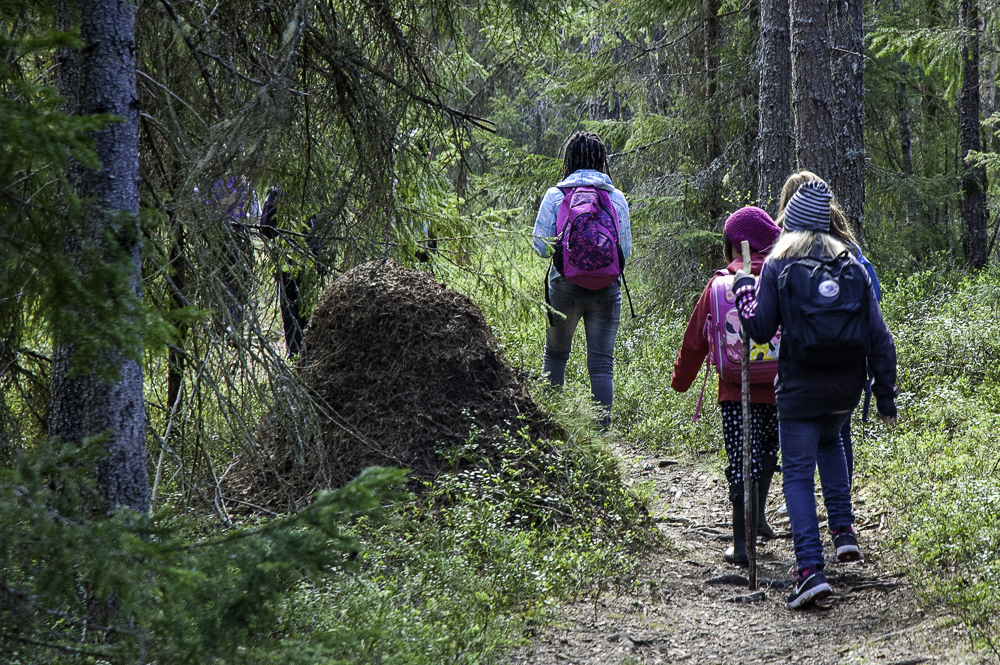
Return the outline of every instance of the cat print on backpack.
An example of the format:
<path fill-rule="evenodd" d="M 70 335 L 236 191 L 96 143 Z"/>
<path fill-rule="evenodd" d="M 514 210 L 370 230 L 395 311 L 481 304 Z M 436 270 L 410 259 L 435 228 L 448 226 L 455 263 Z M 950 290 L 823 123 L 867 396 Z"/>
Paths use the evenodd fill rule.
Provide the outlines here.
<path fill-rule="evenodd" d="M 708 361 L 715 367 L 723 380 L 738 383 L 742 380 L 742 349 L 743 343 L 742 328 L 736 308 L 733 290 L 734 275 L 725 270 L 718 270 L 711 285 L 709 314 L 705 322 L 705 335 L 709 342 Z M 776 374 L 782 334 L 780 329 L 770 341 L 761 344 L 751 338 L 750 383 L 772 383 Z"/>

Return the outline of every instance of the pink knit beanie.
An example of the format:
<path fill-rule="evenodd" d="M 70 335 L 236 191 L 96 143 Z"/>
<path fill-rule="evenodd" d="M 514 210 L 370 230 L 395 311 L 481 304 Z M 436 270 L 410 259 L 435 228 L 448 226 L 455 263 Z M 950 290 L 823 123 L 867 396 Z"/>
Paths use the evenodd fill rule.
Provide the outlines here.
<path fill-rule="evenodd" d="M 767 253 L 782 230 L 775 224 L 767 212 L 760 208 L 752 206 L 746 206 L 735 211 L 727 219 L 725 223 L 724 232 L 738 253 L 742 240 L 747 240 L 752 250 L 762 253 Z"/>

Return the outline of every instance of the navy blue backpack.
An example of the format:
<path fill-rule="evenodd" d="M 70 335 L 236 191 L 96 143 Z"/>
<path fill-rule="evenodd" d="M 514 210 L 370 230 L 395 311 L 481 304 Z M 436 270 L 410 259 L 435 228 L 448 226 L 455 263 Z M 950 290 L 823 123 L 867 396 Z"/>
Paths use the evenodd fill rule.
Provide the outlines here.
<path fill-rule="evenodd" d="M 832 258 L 802 257 L 786 265 L 778 277 L 778 291 L 783 323 L 780 351 L 780 357 L 787 357 L 807 365 L 831 367 L 867 357 L 870 349 L 869 283 L 865 269 L 845 251 Z"/>

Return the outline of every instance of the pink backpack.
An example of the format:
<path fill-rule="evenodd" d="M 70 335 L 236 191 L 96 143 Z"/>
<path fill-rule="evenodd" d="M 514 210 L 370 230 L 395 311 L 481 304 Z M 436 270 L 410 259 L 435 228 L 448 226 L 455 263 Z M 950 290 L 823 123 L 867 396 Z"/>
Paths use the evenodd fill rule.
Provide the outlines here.
<path fill-rule="evenodd" d="M 582 186 L 573 188 L 559 188 L 566 194 L 557 212 L 556 223 L 557 246 L 554 258 L 556 268 L 569 282 L 590 290 L 602 289 L 615 282 L 622 273 L 624 261 L 619 245 L 619 219 L 608 192 L 591 186 Z"/>
<path fill-rule="evenodd" d="M 709 342 L 708 362 L 716 367 L 721 379 L 738 384 L 742 382 L 742 331 L 733 293 L 734 275 L 725 270 L 718 270 L 711 286 L 710 297 L 710 311 L 705 324 L 704 333 Z M 750 380 L 752 384 L 773 383 L 777 370 L 781 332 L 780 328 L 769 343 L 760 344 L 751 339 Z"/>

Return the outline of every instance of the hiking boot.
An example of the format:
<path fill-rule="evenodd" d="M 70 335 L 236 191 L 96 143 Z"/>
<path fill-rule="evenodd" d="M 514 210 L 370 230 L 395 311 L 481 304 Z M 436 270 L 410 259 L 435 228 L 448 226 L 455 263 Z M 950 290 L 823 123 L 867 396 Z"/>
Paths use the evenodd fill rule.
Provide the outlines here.
<path fill-rule="evenodd" d="M 772 527 L 767 523 L 766 516 L 766 509 L 767 497 L 770 489 L 775 468 L 775 461 L 773 457 L 769 460 L 765 459 L 762 465 L 761 476 L 754 493 L 757 535 L 766 538 L 771 539 L 775 538 L 775 533 Z"/>
<path fill-rule="evenodd" d="M 746 545 L 744 502 L 742 496 L 732 501 L 733 513 L 733 546 L 727 549 L 724 554 L 724 558 L 726 562 L 740 566 L 748 566 L 749 562 Z"/>
<path fill-rule="evenodd" d="M 823 572 L 815 567 L 809 567 L 795 573 L 795 581 L 792 592 L 787 597 L 787 607 L 794 610 L 807 608 L 822 599 L 832 595 L 832 591 Z"/>
<path fill-rule="evenodd" d="M 851 525 L 847 526 L 831 529 L 831 533 L 838 561 L 844 563 L 857 561 L 861 559 L 862 555 L 858 545 L 858 540 Z"/>
<path fill-rule="evenodd" d="M 749 559 L 746 550 L 745 540 L 744 539 L 741 552 L 734 546 L 728 547 L 724 553 L 725 562 L 742 567 L 749 567 Z"/>

